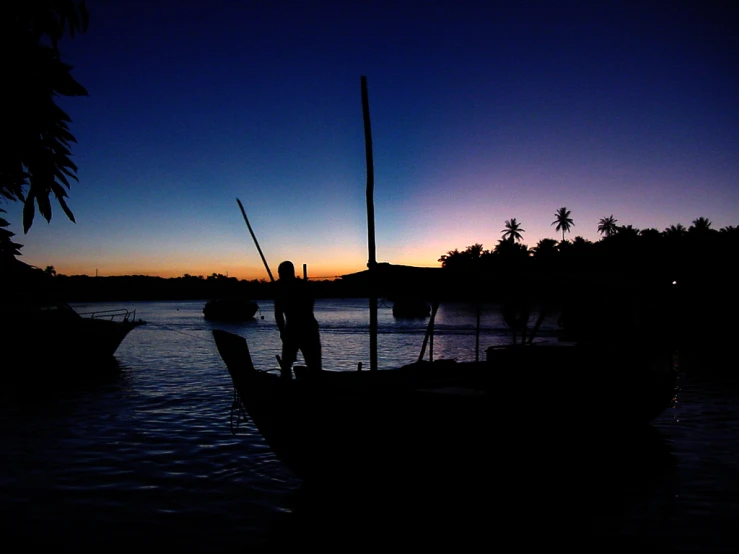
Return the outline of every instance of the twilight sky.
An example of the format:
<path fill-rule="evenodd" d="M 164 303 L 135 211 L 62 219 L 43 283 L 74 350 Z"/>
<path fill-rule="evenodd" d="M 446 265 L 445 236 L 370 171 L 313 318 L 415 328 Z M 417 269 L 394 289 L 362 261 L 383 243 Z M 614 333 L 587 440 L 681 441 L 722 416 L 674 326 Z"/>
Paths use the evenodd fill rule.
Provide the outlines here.
<path fill-rule="evenodd" d="M 62 42 L 63 56 L 90 97 L 60 100 L 71 117 L 80 183 L 73 183 L 68 202 L 78 222 L 71 224 L 56 203 L 50 225 L 38 213 L 29 234 L 23 236 L 20 203 L 3 204 L 26 262 L 70 274 L 181 276 L 220 273 L 247 279 L 268 277 L 234 200 L 239 196 L 273 272 L 284 258 L 307 266 L 311 277 L 329 277 L 367 268 L 366 180 L 360 75 L 368 78 L 375 162 L 377 261 L 435 267 L 441 254 L 477 243 L 492 250 L 507 219 L 515 217 L 524 227 L 524 244 L 559 236 L 551 222 L 558 207 L 570 208 L 575 225 L 570 236 L 598 240 L 597 220 L 613 214 L 619 223 L 659 229 L 707 216 L 716 228 L 739 224 L 739 31 L 729 2 L 643 1 L 297 0 L 88 0 L 90 27 L 86 34 Z"/>

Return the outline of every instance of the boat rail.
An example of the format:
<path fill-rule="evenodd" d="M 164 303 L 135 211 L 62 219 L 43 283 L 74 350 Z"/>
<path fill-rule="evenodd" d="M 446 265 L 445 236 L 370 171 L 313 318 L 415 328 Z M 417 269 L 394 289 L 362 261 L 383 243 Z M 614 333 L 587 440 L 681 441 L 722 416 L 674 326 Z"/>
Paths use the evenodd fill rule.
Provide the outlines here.
<path fill-rule="evenodd" d="M 95 319 L 105 319 L 113 321 L 132 322 L 136 322 L 136 310 L 130 310 L 123 308 L 119 309 L 114 309 L 90 312 L 78 312 L 80 316 Z"/>

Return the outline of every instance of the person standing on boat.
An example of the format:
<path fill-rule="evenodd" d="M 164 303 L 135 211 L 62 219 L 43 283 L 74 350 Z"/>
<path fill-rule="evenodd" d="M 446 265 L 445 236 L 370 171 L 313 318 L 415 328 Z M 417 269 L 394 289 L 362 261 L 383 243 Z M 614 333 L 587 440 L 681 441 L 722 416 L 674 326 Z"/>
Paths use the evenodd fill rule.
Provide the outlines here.
<path fill-rule="evenodd" d="M 314 298 L 307 281 L 296 278 L 293 262 L 285 261 L 278 266 L 279 278 L 277 282 L 278 288 L 275 300 L 275 316 L 282 341 L 282 348 L 281 371 L 283 377 L 290 378 L 292 365 L 296 360 L 298 350 L 302 352 L 306 367 L 313 369 L 321 369 L 321 345 L 318 324 L 313 313 L 314 305 Z"/>

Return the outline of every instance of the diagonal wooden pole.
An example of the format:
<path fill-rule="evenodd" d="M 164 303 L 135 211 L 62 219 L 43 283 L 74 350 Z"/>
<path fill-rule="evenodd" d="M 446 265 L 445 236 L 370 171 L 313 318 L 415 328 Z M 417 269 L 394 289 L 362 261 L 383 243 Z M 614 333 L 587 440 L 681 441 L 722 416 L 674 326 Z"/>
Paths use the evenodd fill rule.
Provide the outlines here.
<path fill-rule="evenodd" d="M 240 209 L 245 222 L 252 237 L 268 274 L 270 278 L 271 282 L 276 282 L 273 276 L 265 258 L 255 235 L 250 224 L 242 204 L 240 200 L 237 197 L 236 200 Z"/>

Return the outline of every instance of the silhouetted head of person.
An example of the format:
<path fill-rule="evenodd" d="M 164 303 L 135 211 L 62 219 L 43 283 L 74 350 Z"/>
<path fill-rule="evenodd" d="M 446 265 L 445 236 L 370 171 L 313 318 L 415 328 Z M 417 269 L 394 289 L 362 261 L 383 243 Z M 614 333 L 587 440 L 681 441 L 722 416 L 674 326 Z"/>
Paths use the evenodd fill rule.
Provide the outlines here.
<path fill-rule="evenodd" d="M 290 261 L 283 261 L 278 268 L 278 274 L 280 279 L 285 281 L 295 279 L 295 271 L 293 263 Z"/>

